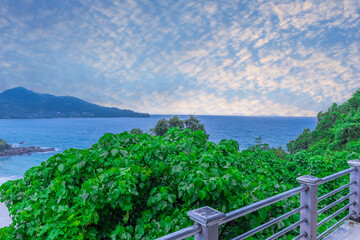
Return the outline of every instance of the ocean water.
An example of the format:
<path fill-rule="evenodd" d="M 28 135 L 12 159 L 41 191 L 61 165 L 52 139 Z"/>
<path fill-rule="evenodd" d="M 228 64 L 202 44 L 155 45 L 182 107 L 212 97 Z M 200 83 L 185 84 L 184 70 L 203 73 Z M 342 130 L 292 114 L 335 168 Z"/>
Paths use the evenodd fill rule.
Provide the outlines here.
<path fill-rule="evenodd" d="M 106 133 L 119 133 L 125 131 L 129 131 L 134 128 L 139 128 L 146 132 L 153 128 L 158 120 L 162 118 L 169 118 L 172 116 L 162 115 L 154 115 L 150 118 L 101 118 L 47 119 L 0 119 L 0 138 L 5 140 L 11 144 L 17 145 L 21 142 L 25 142 L 21 146 L 27 146 L 52 147 L 56 148 L 56 152 L 42 153 L 37 153 L 29 155 L 8 157 L 0 158 L 0 184 L 9 180 L 21 178 L 26 170 L 43 162 L 56 153 L 62 152 L 66 149 L 71 148 L 87 148 L 93 145 L 102 136 Z M 217 143 L 222 139 L 232 139 L 238 141 L 241 149 L 245 149 L 254 144 L 255 139 L 261 136 L 264 143 L 267 143 L 274 147 L 281 146 L 286 147 L 286 143 L 294 139 L 306 128 L 314 129 L 317 123 L 317 119 L 312 117 L 252 117 L 230 116 L 197 116 L 204 125 L 207 132 L 210 136 L 209 140 Z M 6 207 L 0 203 L 0 227 L 9 225 L 10 221 Z M 188 116 L 178 116 L 185 120 Z"/>

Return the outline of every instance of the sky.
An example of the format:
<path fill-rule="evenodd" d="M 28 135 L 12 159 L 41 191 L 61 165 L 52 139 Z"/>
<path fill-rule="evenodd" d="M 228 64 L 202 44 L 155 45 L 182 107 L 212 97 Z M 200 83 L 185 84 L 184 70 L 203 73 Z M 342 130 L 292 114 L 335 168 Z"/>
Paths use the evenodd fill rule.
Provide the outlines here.
<path fill-rule="evenodd" d="M 98 104 L 154 114 L 237 115 L 268 116 L 316 116 L 317 112 L 326 110 L 333 102 L 341 103 L 350 97 L 360 86 L 360 0 L 238 0 L 211 1 L 169 0 L 123 0 L 119 1 L 75 0 L 0 0 L 0 91 L 20 86 L 41 93 L 73 96 Z"/>

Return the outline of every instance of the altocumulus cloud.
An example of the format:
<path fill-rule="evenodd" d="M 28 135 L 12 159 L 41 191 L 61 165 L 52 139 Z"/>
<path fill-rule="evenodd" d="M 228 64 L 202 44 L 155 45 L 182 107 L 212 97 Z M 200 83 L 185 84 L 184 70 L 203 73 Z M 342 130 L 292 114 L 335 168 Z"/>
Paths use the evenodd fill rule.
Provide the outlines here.
<path fill-rule="evenodd" d="M 248 115 L 314 116 L 319 110 L 324 110 L 333 102 L 342 102 L 360 87 L 360 32 L 360 2 L 356 0 L 340 0 L 228 1 L 155 1 L 145 0 L 94 1 L 90 0 L 72 1 L 30 1 L 5 0 L 0 2 L 0 91 L 17 86 L 23 86 L 38 92 L 45 92 L 57 95 L 73 95 L 99 104 L 153 113 Z"/>

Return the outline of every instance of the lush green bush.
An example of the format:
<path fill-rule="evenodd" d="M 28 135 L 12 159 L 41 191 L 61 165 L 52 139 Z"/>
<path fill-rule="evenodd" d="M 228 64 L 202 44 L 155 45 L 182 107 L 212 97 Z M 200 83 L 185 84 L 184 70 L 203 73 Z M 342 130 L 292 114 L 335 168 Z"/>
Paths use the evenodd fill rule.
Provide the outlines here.
<path fill-rule="evenodd" d="M 278 146 L 277 148 L 273 147 L 270 147 L 269 144 L 265 143 L 262 142 L 262 139 L 260 135 L 255 141 L 256 144 L 253 145 L 248 148 L 248 150 L 253 151 L 257 150 L 255 149 L 260 149 L 264 151 L 269 151 L 276 155 L 276 157 L 281 159 L 284 160 L 285 160 L 288 155 L 288 153 L 281 147 L 283 146 Z"/>
<path fill-rule="evenodd" d="M 185 214 L 189 210 L 208 205 L 225 212 L 244 206 L 286 190 L 287 186 L 279 182 L 270 167 L 279 164 L 273 154 L 260 150 L 239 152 L 238 143 L 232 140 L 222 141 L 218 144 L 207 141 L 207 135 L 202 131 L 182 130 L 178 128 L 172 128 L 162 137 L 146 134 L 130 134 L 126 132 L 116 135 L 107 133 L 92 148 L 83 150 L 71 149 L 52 157 L 42 164 L 27 171 L 23 179 L 7 182 L 0 187 L 1 200 L 7 205 L 12 216 L 14 229 L 10 236 L 14 239 L 56 239 L 61 238 L 74 239 L 152 239 L 193 224 Z M 244 219 L 234 231 L 239 232 L 278 212 L 274 210 L 273 212 L 262 212 L 250 221 Z M 290 203 L 278 207 L 280 212 L 290 208 Z"/>

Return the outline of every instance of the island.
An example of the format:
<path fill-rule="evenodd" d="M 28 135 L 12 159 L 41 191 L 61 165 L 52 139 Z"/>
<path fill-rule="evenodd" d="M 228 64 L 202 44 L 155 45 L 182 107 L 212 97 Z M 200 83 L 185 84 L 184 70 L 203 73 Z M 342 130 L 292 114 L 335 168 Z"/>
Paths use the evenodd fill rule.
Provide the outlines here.
<path fill-rule="evenodd" d="M 38 152 L 48 152 L 55 151 L 55 148 L 42 148 L 34 146 L 24 147 L 13 147 L 4 140 L 0 139 L 0 157 L 6 157 L 18 155 L 27 155 Z"/>
<path fill-rule="evenodd" d="M 126 109 L 120 109 L 113 107 L 106 107 L 87 102 L 79 98 L 68 96 L 56 96 L 48 94 L 43 94 L 37 93 L 22 87 L 15 88 L 3 91 L 0 95 L 0 119 L 25 119 L 48 118 L 97 118 L 101 117 L 105 118 L 128 117 L 139 117 L 146 118 L 151 116 L 147 113 L 141 113 Z"/>

